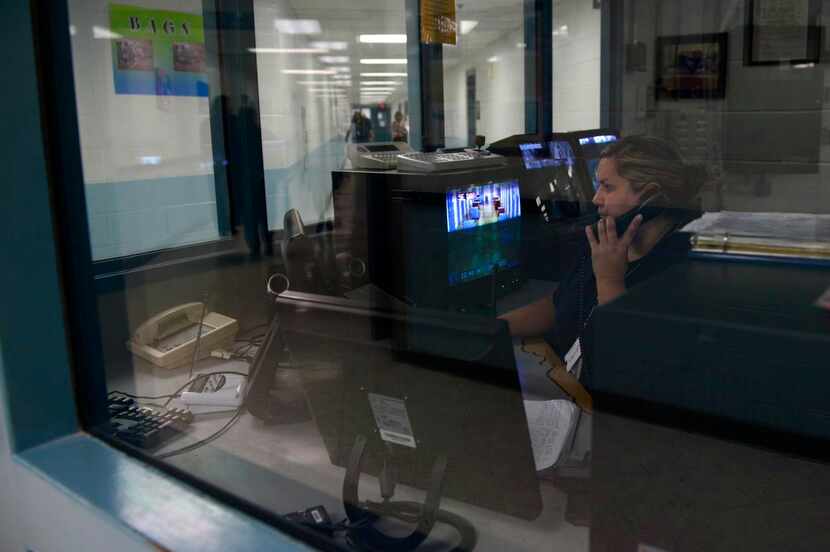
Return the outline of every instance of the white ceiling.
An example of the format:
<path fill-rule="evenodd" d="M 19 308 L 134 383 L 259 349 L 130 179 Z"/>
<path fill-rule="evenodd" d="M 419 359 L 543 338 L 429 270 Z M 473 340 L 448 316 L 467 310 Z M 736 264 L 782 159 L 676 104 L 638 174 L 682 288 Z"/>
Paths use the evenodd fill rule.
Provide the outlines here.
<path fill-rule="evenodd" d="M 307 41 L 343 41 L 348 43 L 347 51 L 331 51 L 328 55 L 339 56 L 348 55 L 355 90 L 361 72 L 405 72 L 405 65 L 365 65 L 358 62 L 362 58 L 406 58 L 406 44 L 363 44 L 356 41 L 359 34 L 406 34 L 404 0 L 288 0 L 288 9 L 278 9 L 276 2 L 272 3 L 267 0 L 258 0 L 257 5 L 257 19 L 264 25 L 269 18 L 313 19 L 319 21 L 322 33 L 304 36 Z M 478 20 L 478 25 L 468 34 L 458 36 L 458 45 L 444 47 L 444 57 L 448 64 L 456 63 L 461 56 L 474 55 L 487 50 L 487 45 L 497 41 L 506 35 L 521 30 L 523 23 L 522 0 L 471 0 L 456 3 L 458 20 Z M 314 64 L 323 69 L 327 65 L 318 61 Z"/>

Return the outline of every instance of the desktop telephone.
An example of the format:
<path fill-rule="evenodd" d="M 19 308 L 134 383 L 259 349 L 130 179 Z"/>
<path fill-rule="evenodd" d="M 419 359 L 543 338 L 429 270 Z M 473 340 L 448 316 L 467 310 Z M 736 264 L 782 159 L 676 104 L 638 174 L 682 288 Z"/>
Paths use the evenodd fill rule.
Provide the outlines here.
<path fill-rule="evenodd" d="M 205 305 L 199 301 L 180 305 L 159 313 L 140 325 L 126 345 L 132 353 L 156 366 L 168 369 L 177 368 L 192 361 L 198 338 L 199 344 L 198 359 L 208 357 L 212 349 L 231 347 L 238 330 L 238 322 L 234 319 L 215 312 L 205 313 Z M 199 329 L 201 321 L 201 333 Z"/>
<path fill-rule="evenodd" d="M 379 169 L 383 170 L 394 169 L 397 167 L 397 159 L 398 155 L 412 151 L 411 147 L 405 142 L 377 142 L 373 143 L 347 143 L 347 156 L 351 163 L 353 168 L 358 169 Z"/>

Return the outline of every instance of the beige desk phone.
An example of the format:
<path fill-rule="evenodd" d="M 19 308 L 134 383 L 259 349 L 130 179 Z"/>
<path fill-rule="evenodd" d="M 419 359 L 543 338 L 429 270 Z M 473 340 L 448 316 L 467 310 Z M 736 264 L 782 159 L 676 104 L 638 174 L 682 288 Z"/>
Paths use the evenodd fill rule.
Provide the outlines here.
<path fill-rule="evenodd" d="M 192 361 L 197 339 L 199 338 L 198 359 L 208 357 L 211 351 L 220 348 L 230 348 L 238 331 L 238 322 L 234 319 L 215 312 L 204 313 L 204 304 L 199 301 L 176 306 L 157 314 L 141 324 L 127 343 L 127 347 L 132 353 L 156 366 L 169 369 L 181 367 Z M 202 319 L 202 330 L 199 336 L 199 323 Z"/>

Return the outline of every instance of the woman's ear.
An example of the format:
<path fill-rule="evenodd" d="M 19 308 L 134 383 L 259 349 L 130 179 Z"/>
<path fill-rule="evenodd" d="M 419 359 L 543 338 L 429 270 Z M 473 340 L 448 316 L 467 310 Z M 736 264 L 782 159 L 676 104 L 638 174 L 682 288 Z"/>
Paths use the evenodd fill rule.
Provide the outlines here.
<path fill-rule="evenodd" d="M 663 188 L 656 182 L 653 181 L 648 183 L 642 188 L 640 192 L 639 199 L 641 202 L 661 193 Z"/>

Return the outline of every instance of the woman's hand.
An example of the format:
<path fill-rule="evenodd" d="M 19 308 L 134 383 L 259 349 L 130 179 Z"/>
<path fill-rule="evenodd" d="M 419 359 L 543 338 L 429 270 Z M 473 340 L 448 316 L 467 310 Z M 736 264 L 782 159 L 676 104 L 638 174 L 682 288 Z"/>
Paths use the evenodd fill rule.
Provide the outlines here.
<path fill-rule="evenodd" d="M 598 303 L 603 304 L 608 302 L 622 294 L 625 290 L 625 275 L 628 265 L 628 250 L 642 222 L 642 215 L 638 215 L 631 223 L 624 234 L 620 237 L 617 236 L 615 221 L 613 217 L 606 217 L 599 222 L 596 237 L 591 226 L 586 226 L 586 232 L 591 250 L 593 269 L 597 283 Z"/>

